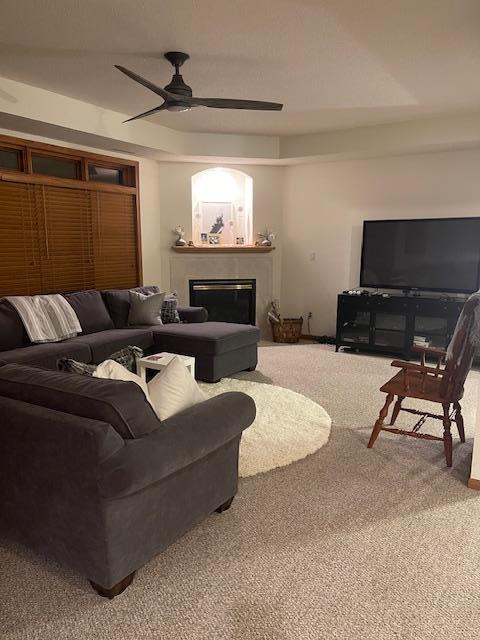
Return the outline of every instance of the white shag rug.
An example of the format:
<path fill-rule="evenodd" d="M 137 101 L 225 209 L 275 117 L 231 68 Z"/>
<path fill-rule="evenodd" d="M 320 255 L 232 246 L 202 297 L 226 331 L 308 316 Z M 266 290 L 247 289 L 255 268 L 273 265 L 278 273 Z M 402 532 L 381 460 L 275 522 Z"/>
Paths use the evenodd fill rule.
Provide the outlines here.
<path fill-rule="evenodd" d="M 239 475 L 243 477 L 251 476 L 293 463 L 315 452 L 328 442 L 332 419 L 320 405 L 300 394 L 278 386 L 244 380 L 225 378 L 216 384 L 199 384 L 209 398 L 230 391 L 241 391 L 251 396 L 255 401 L 257 412 L 255 422 L 244 431 L 240 446 Z"/>

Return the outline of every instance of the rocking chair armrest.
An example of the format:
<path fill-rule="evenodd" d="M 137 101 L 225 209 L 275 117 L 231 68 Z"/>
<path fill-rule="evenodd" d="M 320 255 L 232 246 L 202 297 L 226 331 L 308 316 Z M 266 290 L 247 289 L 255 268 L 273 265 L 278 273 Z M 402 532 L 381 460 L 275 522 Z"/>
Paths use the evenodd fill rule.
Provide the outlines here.
<path fill-rule="evenodd" d="M 403 369 L 408 372 L 409 371 L 414 371 L 426 373 L 426 374 L 431 373 L 437 376 L 442 376 L 445 370 L 435 367 L 431 367 L 406 361 L 394 360 L 390 365 L 396 367 Z"/>
<path fill-rule="evenodd" d="M 446 357 L 446 351 L 438 348 L 432 347 L 424 347 L 417 345 L 412 345 L 412 351 L 417 352 L 415 353 L 430 355 L 443 358 Z"/>
<path fill-rule="evenodd" d="M 447 352 L 444 350 L 433 347 L 422 347 L 418 345 L 413 345 L 412 350 L 417 353 L 421 354 L 421 363 L 424 367 L 426 364 L 426 356 L 433 356 L 437 358 L 437 368 L 439 368 L 441 364 L 446 358 Z"/>

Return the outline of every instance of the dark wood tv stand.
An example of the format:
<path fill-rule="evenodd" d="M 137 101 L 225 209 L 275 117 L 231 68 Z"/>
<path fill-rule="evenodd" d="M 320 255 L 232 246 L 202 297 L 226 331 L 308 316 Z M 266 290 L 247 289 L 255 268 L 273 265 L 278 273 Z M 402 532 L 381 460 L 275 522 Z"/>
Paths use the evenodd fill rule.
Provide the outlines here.
<path fill-rule="evenodd" d="M 430 346 L 445 349 L 450 341 L 459 315 L 464 303 L 464 299 L 416 295 L 395 294 L 384 297 L 372 295 L 360 295 L 340 294 L 338 298 L 337 313 L 336 348 L 345 347 L 373 352 L 398 354 L 406 359 L 415 358 L 412 348 L 415 336 L 426 338 Z"/>

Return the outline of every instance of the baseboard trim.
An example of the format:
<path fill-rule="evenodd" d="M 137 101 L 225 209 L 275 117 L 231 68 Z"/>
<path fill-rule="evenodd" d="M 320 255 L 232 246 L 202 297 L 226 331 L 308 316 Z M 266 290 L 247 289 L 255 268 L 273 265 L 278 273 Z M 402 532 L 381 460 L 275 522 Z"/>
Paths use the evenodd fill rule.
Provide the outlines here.
<path fill-rule="evenodd" d="M 467 483 L 469 488 L 472 489 L 476 490 L 480 490 L 480 479 L 470 478 Z"/>

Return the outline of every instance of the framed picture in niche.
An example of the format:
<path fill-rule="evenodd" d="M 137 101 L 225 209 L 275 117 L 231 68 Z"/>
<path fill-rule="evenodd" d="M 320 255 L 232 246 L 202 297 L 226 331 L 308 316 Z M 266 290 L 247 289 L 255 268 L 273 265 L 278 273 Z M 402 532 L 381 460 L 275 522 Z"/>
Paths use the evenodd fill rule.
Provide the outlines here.
<path fill-rule="evenodd" d="M 199 222 L 200 226 L 200 236 L 202 244 L 204 235 L 208 237 L 208 244 L 221 244 L 226 245 L 233 244 L 234 214 L 234 206 L 232 202 L 200 202 L 199 211 L 200 218 Z M 213 241 L 210 239 L 214 236 Z"/>

